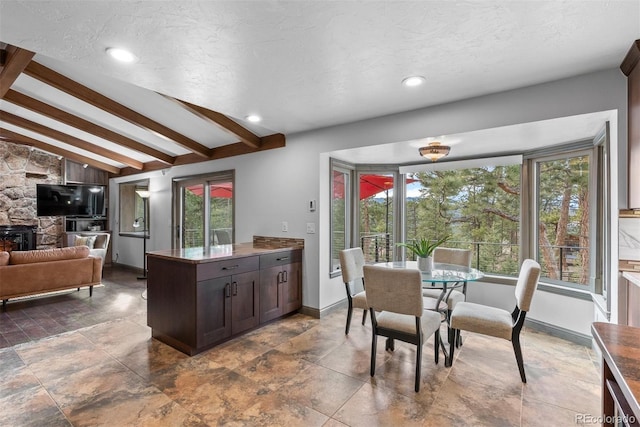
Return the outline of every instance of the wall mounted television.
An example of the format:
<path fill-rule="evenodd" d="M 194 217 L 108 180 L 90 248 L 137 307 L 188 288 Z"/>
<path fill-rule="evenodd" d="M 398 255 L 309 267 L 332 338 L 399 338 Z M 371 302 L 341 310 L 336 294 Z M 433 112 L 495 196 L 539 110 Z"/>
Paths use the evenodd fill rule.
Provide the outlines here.
<path fill-rule="evenodd" d="M 36 201 L 37 199 L 37 216 L 63 216 L 86 217 L 102 217 L 106 216 L 105 196 L 106 190 L 106 186 L 101 185 L 81 184 L 60 185 L 52 184 L 37 184 Z"/>

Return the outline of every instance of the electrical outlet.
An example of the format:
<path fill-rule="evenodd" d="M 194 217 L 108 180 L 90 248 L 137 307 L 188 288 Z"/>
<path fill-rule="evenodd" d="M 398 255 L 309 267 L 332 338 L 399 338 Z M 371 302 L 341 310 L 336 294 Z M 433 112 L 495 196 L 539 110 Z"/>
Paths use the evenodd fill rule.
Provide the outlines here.
<path fill-rule="evenodd" d="M 306 230 L 307 234 L 315 234 L 316 230 L 315 229 L 315 223 L 307 223 L 306 226 Z"/>
<path fill-rule="evenodd" d="M 286 221 L 282 221 L 282 232 L 288 232 L 288 222 Z"/>

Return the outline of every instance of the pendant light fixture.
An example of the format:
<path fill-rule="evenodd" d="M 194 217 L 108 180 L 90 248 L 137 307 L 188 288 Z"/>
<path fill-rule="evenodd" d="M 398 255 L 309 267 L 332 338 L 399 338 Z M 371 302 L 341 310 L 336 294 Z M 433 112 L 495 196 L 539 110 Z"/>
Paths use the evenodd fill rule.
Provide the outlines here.
<path fill-rule="evenodd" d="M 439 142 L 435 141 L 428 144 L 428 146 L 423 147 L 419 148 L 419 152 L 421 156 L 429 159 L 434 162 L 448 155 L 450 151 L 450 147 L 442 144 Z"/>

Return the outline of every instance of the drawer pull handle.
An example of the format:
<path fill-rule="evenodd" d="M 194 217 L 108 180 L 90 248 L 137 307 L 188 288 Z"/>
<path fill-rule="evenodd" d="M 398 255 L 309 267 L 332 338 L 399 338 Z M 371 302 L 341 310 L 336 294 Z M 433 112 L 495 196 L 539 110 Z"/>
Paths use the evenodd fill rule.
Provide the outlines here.
<path fill-rule="evenodd" d="M 222 270 L 231 270 L 235 269 L 239 267 L 239 265 L 232 265 L 234 266 L 223 267 Z"/>
<path fill-rule="evenodd" d="M 289 259 L 289 256 L 285 256 L 287 257 L 282 257 L 275 259 L 278 261 L 284 261 Z"/>
<path fill-rule="evenodd" d="M 237 296 L 238 294 L 238 286 L 237 282 L 233 282 L 233 296 Z"/>
<path fill-rule="evenodd" d="M 227 298 L 231 297 L 231 287 L 229 283 L 228 282 L 225 286 L 225 295 Z"/>

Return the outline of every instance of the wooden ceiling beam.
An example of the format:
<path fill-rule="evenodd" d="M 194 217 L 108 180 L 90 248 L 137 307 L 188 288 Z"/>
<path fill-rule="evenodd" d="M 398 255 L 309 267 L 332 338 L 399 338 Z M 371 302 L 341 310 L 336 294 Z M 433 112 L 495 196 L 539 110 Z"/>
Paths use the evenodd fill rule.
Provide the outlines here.
<path fill-rule="evenodd" d="M 8 142 L 30 146 L 34 147 L 52 154 L 62 156 L 68 159 L 76 161 L 80 163 L 85 163 L 95 168 L 107 171 L 113 174 L 119 175 L 121 170 L 120 168 L 96 160 L 79 154 L 38 140 L 0 127 L 0 138 Z"/>
<path fill-rule="evenodd" d="M 200 106 L 196 105 L 166 95 L 162 95 L 191 113 L 233 135 L 237 137 L 245 144 L 254 149 L 259 149 L 262 143 L 261 138 L 225 115 Z"/>
<path fill-rule="evenodd" d="M 209 159 L 211 149 L 155 121 L 115 101 L 36 62 L 32 60 L 23 71 L 28 75 L 98 108 L 103 110 L 145 130 L 156 134 L 191 151 L 201 157 Z"/>
<path fill-rule="evenodd" d="M 31 131 L 79 148 L 99 155 L 124 164 L 139 170 L 143 169 L 143 163 L 126 156 L 106 149 L 78 138 L 26 119 L 4 111 L 0 112 L 0 120 L 18 127 L 26 129 Z"/>
<path fill-rule="evenodd" d="M 6 63 L 2 65 L 2 68 L 0 72 L 0 98 L 3 98 L 18 77 L 28 65 L 31 61 L 35 53 L 12 45 L 7 45 L 6 50 Z"/>
<path fill-rule="evenodd" d="M 3 99 L 19 106 L 63 123 L 67 125 L 135 151 L 141 152 L 170 165 L 174 163 L 175 159 L 174 157 L 115 132 L 105 128 L 62 110 L 16 91 L 10 89 Z"/>
<path fill-rule="evenodd" d="M 251 148 L 240 142 L 215 148 L 212 157 L 212 161 L 244 154 L 249 154 L 279 148 L 285 147 L 285 135 L 278 133 L 260 138 L 263 140 L 262 146 L 257 150 Z M 174 166 L 184 165 L 202 162 L 204 160 L 193 154 L 187 154 L 185 155 L 177 156 Z M 145 163 L 143 172 L 153 171 L 167 169 L 167 165 L 156 161 Z M 126 176 L 140 173 L 140 171 L 130 168 L 122 168 L 119 176 Z"/>

